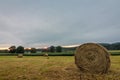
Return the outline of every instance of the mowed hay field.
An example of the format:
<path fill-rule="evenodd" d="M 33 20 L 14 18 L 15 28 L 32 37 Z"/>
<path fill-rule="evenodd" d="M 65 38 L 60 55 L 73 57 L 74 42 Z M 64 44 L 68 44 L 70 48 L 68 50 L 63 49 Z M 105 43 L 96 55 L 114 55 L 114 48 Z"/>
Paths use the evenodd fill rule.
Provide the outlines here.
<path fill-rule="evenodd" d="M 76 66 L 74 62 L 74 56 L 50 56 L 48 60 L 46 57 L 40 56 L 25 56 L 22 58 L 18 58 L 15 56 L 0 56 L 0 80 L 80 80 L 80 74 L 79 70 Z M 100 75 L 87 75 L 81 76 L 85 79 L 82 80 L 120 80 L 120 56 L 111 56 L 111 68 L 108 74 Z"/>

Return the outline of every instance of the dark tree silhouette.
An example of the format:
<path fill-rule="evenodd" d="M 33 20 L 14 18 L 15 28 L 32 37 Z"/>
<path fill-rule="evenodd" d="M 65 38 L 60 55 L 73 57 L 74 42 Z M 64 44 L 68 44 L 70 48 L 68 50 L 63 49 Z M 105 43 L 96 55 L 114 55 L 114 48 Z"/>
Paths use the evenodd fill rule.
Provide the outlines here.
<path fill-rule="evenodd" d="M 36 53 L 36 48 L 31 48 L 30 52 L 31 50 L 31 53 Z"/>
<path fill-rule="evenodd" d="M 55 47 L 54 46 L 50 46 L 49 49 L 50 52 L 55 52 Z"/>
<path fill-rule="evenodd" d="M 62 52 L 62 47 L 61 46 L 57 46 L 56 48 L 56 52 Z"/>
<path fill-rule="evenodd" d="M 9 53 L 15 53 L 16 51 L 16 46 L 13 46 L 9 47 Z"/>
<path fill-rule="evenodd" d="M 20 54 L 18 53 L 22 54 L 21 53 L 23 54 L 24 52 L 24 47 L 22 46 L 18 46 L 16 50 L 16 53 Z"/>

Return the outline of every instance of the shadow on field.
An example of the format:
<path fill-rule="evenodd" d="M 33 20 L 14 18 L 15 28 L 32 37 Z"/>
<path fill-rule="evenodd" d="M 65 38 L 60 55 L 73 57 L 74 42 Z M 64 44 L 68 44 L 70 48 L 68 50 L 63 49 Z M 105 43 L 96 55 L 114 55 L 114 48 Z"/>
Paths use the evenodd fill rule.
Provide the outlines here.
<path fill-rule="evenodd" d="M 69 67 L 56 67 L 58 66 L 54 67 L 56 66 L 49 68 L 49 70 L 45 72 L 44 72 L 40 74 L 44 76 L 46 80 L 79 80 L 79 76 L 80 74 L 78 69 L 77 68 Z"/>
<path fill-rule="evenodd" d="M 52 66 L 49 70 L 43 73 L 40 74 L 43 75 L 45 78 L 45 80 L 120 80 L 120 72 L 115 71 L 111 70 L 106 74 L 100 75 L 102 74 L 80 74 L 80 72 L 78 68 L 74 67 L 66 67 L 62 68 L 60 67 L 56 67 L 52 68 Z"/>

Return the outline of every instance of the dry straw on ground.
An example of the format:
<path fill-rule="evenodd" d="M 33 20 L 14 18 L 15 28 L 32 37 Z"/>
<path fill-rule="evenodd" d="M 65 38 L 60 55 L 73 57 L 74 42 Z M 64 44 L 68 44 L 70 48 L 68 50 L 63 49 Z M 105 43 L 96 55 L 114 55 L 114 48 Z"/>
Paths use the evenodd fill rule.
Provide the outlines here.
<path fill-rule="evenodd" d="M 87 73 L 98 74 L 102 74 L 107 73 L 110 67 L 110 59 L 109 54 L 105 48 L 98 44 L 94 43 L 86 43 L 82 45 L 77 48 L 75 54 L 75 63 L 82 73 Z"/>

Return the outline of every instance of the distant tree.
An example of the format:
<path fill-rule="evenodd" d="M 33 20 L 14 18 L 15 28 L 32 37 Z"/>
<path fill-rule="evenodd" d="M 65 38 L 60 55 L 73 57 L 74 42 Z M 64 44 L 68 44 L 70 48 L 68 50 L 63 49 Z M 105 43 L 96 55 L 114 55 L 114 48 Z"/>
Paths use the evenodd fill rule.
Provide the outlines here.
<path fill-rule="evenodd" d="M 55 52 L 55 47 L 54 46 L 50 46 L 49 49 L 50 52 Z"/>
<path fill-rule="evenodd" d="M 9 53 L 15 53 L 16 51 L 16 46 L 13 46 L 9 47 Z"/>
<path fill-rule="evenodd" d="M 36 48 L 31 48 L 30 52 L 32 53 L 36 53 Z"/>
<path fill-rule="evenodd" d="M 107 43 L 98 43 L 107 49 L 110 50 L 111 48 L 111 44 Z"/>
<path fill-rule="evenodd" d="M 29 53 L 31 50 L 28 48 L 24 49 L 25 52 Z"/>
<path fill-rule="evenodd" d="M 120 42 L 116 42 L 116 43 L 111 44 L 112 50 L 120 50 Z"/>
<path fill-rule="evenodd" d="M 18 46 L 16 50 L 16 53 L 22 53 L 23 55 L 24 51 L 24 47 L 22 46 Z"/>
<path fill-rule="evenodd" d="M 43 48 L 42 47 L 41 52 L 49 52 L 51 50 L 48 48 Z M 40 51 L 40 50 L 39 49 L 39 51 Z"/>
<path fill-rule="evenodd" d="M 56 48 L 56 52 L 62 52 L 62 47 L 61 46 L 57 46 Z"/>

